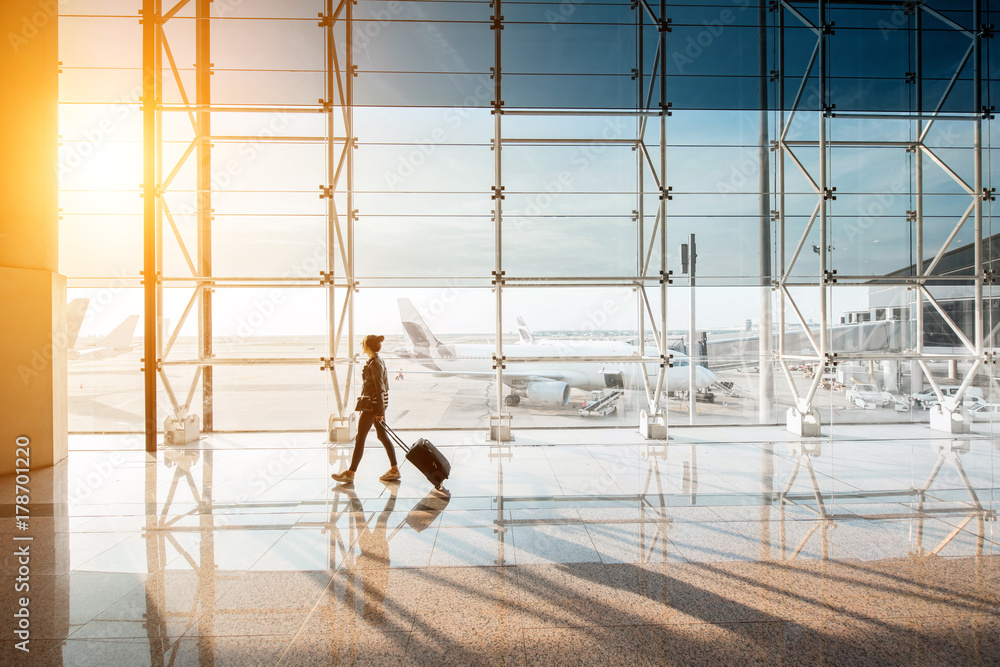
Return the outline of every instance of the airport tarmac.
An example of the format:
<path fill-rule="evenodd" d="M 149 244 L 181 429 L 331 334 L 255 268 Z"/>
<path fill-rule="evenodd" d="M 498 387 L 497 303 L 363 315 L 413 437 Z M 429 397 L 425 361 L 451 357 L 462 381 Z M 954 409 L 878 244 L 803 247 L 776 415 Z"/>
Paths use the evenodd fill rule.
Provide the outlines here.
<path fill-rule="evenodd" d="M 269 364 L 221 365 L 214 368 L 214 431 L 266 431 L 325 430 L 328 416 L 337 412 L 336 395 L 329 374 L 317 363 L 281 365 Z M 494 380 L 444 377 L 409 360 L 394 358 L 389 340 L 383 354 L 389 370 L 390 398 L 389 421 L 403 429 L 486 428 L 491 414 L 496 414 L 496 394 Z M 141 351 L 98 362 L 71 361 L 69 368 L 70 432 L 141 432 L 143 421 Z M 614 414 L 584 417 L 578 413 L 584 401 L 591 400 L 590 392 L 573 389 L 569 405 L 562 407 L 539 406 L 523 399 L 518 406 L 504 406 L 504 412 L 512 415 L 512 428 L 547 428 L 630 427 L 637 424 L 639 411 L 646 406 L 642 390 L 625 390 Z M 758 423 L 757 395 L 758 372 L 717 371 L 718 378 L 733 382 L 738 392 L 734 397 L 716 390 L 714 403 L 697 402 L 694 425 L 749 425 Z M 851 404 L 842 392 L 819 389 L 814 404 L 820 411 L 823 423 L 927 423 L 930 414 L 920 409 L 898 413 L 892 406 L 866 410 Z M 265 340 L 218 346 L 219 356 L 268 359 L 317 358 L 323 356 L 325 349 L 314 341 L 281 341 Z M 195 366 L 169 366 L 166 371 L 176 398 L 185 401 L 195 372 Z M 785 411 L 794 404 L 785 376 L 775 373 L 776 420 L 783 423 Z M 686 397 L 664 399 L 669 424 L 691 425 Z M 171 355 L 171 359 L 194 359 L 194 345 L 181 340 Z M 161 380 L 159 387 L 160 425 L 173 408 Z M 800 372 L 792 375 L 799 395 L 806 395 L 810 381 Z M 194 394 L 192 412 L 203 414 L 200 386 Z M 355 391 L 360 390 L 358 374 L 354 376 Z M 986 400 L 996 402 L 987 389 Z"/>

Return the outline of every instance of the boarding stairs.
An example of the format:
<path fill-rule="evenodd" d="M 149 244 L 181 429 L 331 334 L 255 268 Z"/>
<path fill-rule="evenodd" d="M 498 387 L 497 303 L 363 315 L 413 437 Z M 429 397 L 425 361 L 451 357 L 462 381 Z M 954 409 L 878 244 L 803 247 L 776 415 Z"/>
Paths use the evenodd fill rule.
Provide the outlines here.
<path fill-rule="evenodd" d="M 737 385 L 733 381 L 718 379 L 709 389 L 713 388 L 731 397 L 740 397 L 742 393 Z"/>

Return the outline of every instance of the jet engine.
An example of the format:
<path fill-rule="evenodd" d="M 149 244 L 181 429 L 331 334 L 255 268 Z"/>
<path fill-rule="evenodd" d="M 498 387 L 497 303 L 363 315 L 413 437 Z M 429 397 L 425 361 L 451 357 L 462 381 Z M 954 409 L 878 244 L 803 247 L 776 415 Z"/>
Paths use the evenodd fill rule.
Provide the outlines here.
<path fill-rule="evenodd" d="M 526 388 L 526 397 L 533 402 L 545 405 L 561 406 L 565 406 L 569 403 L 570 393 L 570 388 L 568 384 L 564 382 L 551 381 L 549 382 L 536 382 L 528 384 Z"/>

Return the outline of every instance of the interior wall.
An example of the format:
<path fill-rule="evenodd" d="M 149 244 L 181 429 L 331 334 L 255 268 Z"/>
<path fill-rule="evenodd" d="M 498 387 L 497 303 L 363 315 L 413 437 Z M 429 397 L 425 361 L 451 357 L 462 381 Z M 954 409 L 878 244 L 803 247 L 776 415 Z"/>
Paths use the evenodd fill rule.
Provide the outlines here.
<path fill-rule="evenodd" d="M 0 161 L 0 312 L 4 313 L 0 336 L 0 453 L 0 474 L 14 471 L 16 439 L 23 436 L 30 440 L 30 468 L 49 466 L 65 457 L 67 449 L 67 389 L 66 280 L 58 271 L 58 178 L 56 169 L 58 145 L 58 53 L 57 4 L 30 0 L 5 0 L 0 6 L 0 100 L 0 125 L 4 130 L 4 159 Z"/>

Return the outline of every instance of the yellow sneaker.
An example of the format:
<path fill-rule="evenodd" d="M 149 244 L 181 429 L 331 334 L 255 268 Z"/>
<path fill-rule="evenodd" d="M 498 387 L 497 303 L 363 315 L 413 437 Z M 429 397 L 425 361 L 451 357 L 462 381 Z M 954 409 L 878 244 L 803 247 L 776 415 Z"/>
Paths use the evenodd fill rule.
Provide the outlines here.
<path fill-rule="evenodd" d="M 401 480 L 401 476 L 398 471 L 394 471 L 390 469 L 389 471 L 382 475 L 379 479 L 384 482 L 389 482 Z"/>
<path fill-rule="evenodd" d="M 349 470 L 346 470 L 339 473 L 332 474 L 332 479 L 342 484 L 346 484 L 353 483 L 354 479 L 354 473 Z"/>

